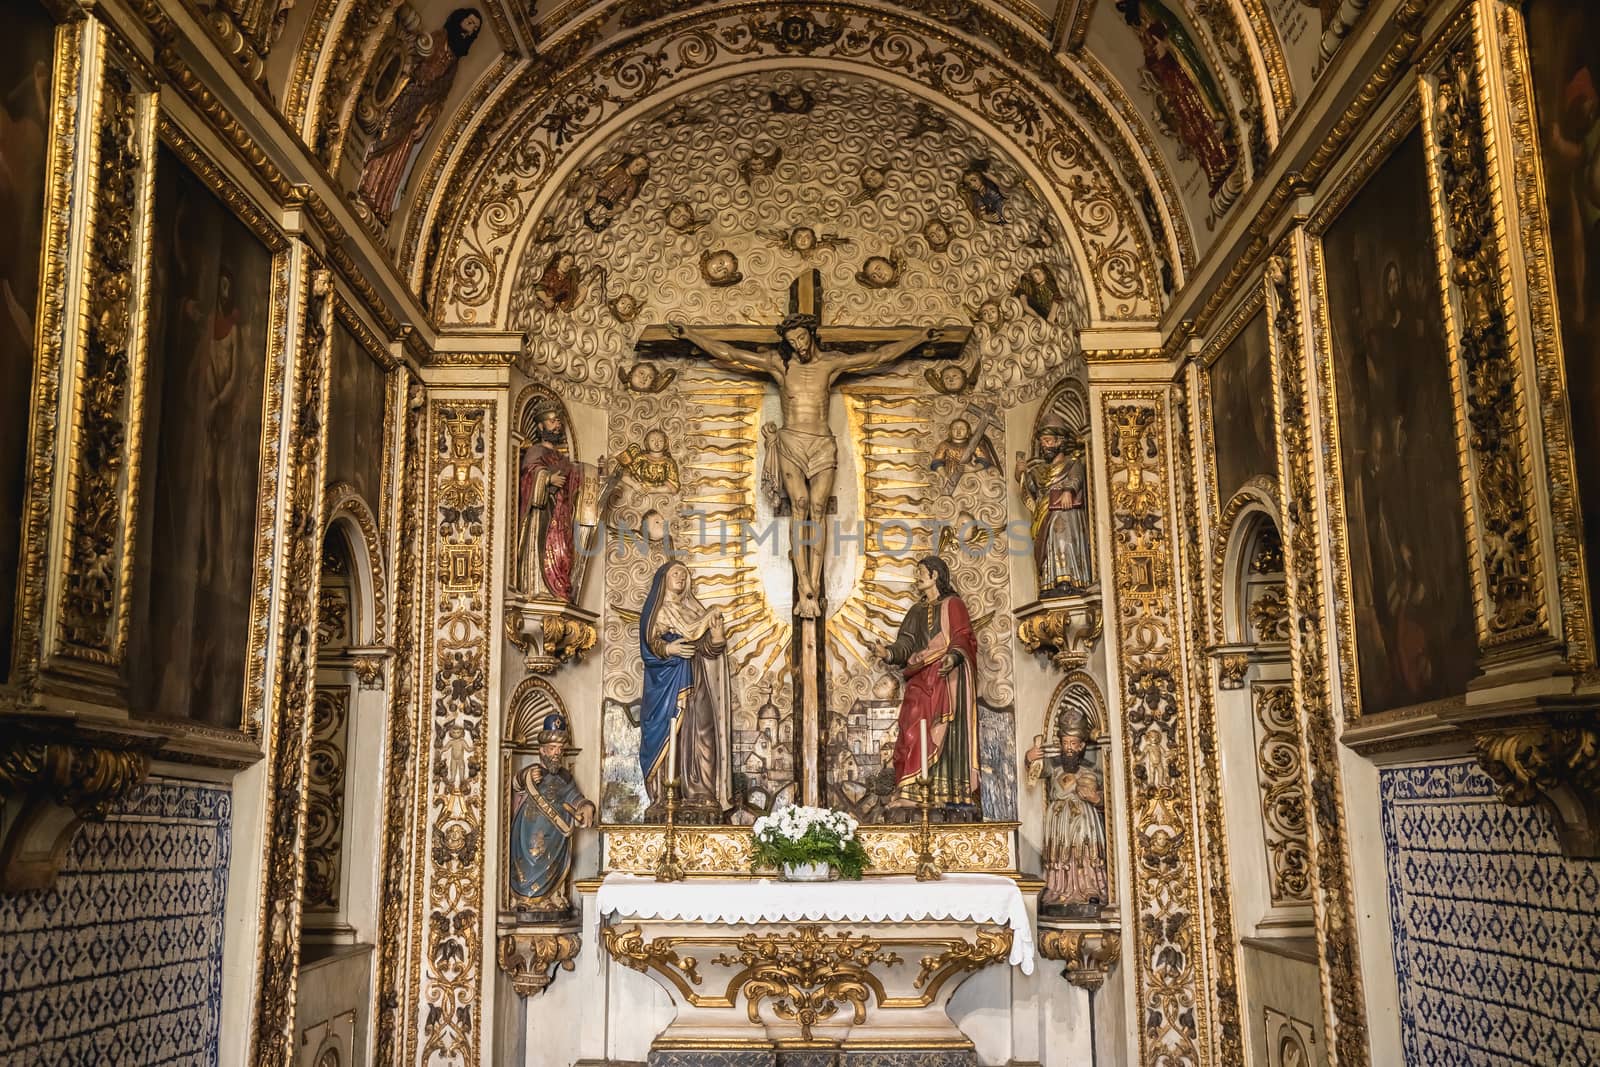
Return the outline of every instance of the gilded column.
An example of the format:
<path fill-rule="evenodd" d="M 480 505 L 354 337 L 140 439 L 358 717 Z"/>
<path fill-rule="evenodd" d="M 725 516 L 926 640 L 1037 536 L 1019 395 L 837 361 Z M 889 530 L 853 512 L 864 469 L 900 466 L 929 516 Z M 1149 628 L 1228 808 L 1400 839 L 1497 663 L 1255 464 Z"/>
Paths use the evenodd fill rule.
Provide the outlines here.
<path fill-rule="evenodd" d="M 279 558 L 278 626 L 266 739 L 269 781 L 266 797 L 260 924 L 259 988 L 251 1062 L 258 1065 L 290 1065 L 298 1055 L 294 1027 L 306 844 L 306 792 L 315 673 L 323 510 L 323 475 L 332 318 L 332 277 L 317 254 L 302 242 L 295 247 L 299 340 L 288 410 L 294 412 L 284 453 L 286 470 L 284 539 Z"/>
<path fill-rule="evenodd" d="M 1593 661 L 1581 567 L 1569 559 L 1551 582 L 1545 513 L 1536 494 L 1525 351 L 1528 344 L 1525 316 L 1513 296 L 1507 189 L 1495 162 L 1504 151 L 1491 108 L 1488 4 L 1479 0 L 1462 12 L 1423 82 L 1423 121 L 1429 164 L 1433 221 L 1440 266 L 1459 446 L 1466 474 L 1465 503 L 1480 661 L 1492 677 L 1497 665 L 1552 655 L 1565 634 L 1568 658 L 1579 665 Z M 1548 422 L 1559 443 L 1567 438 L 1564 413 L 1546 412 L 1533 426 Z M 1571 500 L 1557 501 L 1556 519 L 1569 536 L 1574 523 Z"/>
<path fill-rule="evenodd" d="M 421 384 L 409 381 L 404 395 L 405 431 L 396 468 L 403 485 L 397 521 L 398 539 L 396 575 L 394 672 L 385 742 L 384 820 L 380 862 L 379 938 L 374 996 L 374 1028 L 377 1034 L 375 1063 L 398 1063 L 404 1025 L 410 937 L 407 902 L 412 872 L 420 861 L 412 830 L 418 817 L 414 790 L 420 775 L 418 759 L 422 698 L 418 679 L 422 652 L 425 579 L 421 563 L 427 532 L 421 520 L 429 468 L 427 409 Z"/>
<path fill-rule="evenodd" d="M 80 55 L 89 81 L 81 187 L 85 214 L 75 217 L 68 200 L 47 222 L 47 249 L 66 248 L 66 263 L 47 256 L 38 371 L 60 375 L 35 391 L 36 448 L 50 450 L 49 433 L 56 432 L 54 466 L 37 466 L 29 503 L 16 675 L 31 691 L 58 690 L 118 708 L 125 704 L 125 665 L 130 607 L 147 321 L 145 310 L 150 267 L 149 221 L 153 196 L 156 108 L 150 72 L 96 21 L 66 27 L 58 36 L 58 50 L 76 41 L 80 54 L 58 62 L 58 75 L 69 81 Z M 58 93 L 53 135 L 68 138 L 80 99 Z M 75 245 L 59 231 L 81 220 L 82 243 Z M 47 517 L 53 512 L 61 517 L 54 536 Z"/>
<path fill-rule="evenodd" d="M 1369 1061 L 1340 766 L 1339 726 L 1334 707 L 1334 681 L 1326 636 L 1335 630 L 1324 589 L 1323 540 L 1319 532 L 1317 450 L 1312 401 L 1316 388 L 1307 351 L 1303 309 L 1309 306 L 1305 281 L 1310 275 L 1312 250 L 1304 229 L 1297 228 L 1279 245 L 1267 266 L 1267 306 L 1277 422 L 1280 428 L 1279 487 L 1290 617 L 1290 643 L 1295 701 L 1301 710 L 1301 744 L 1314 817 L 1308 819 L 1307 845 L 1315 877 L 1313 899 L 1319 943 L 1329 1063 L 1341 1067 L 1364 1067 Z"/>
<path fill-rule="evenodd" d="M 476 1067 L 485 1061 L 482 1045 L 486 1003 L 485 884 L 489 786 L 488 709 L 491 665 L 491 567 L 499 398 L 479 394 L 459 397 L 434 395 L 428 402 L 425 452 L 427 491 L 423 525 L 430 530 L 423 569 L 430 583 L 419 699 L 425 711 L 417 744 L 418 843 L 411 894 L 412 998 L 402 1011 L 406 1063 Z"/>
<path fill-rule="evenodd" d="M 1192 771 L 1196 757 L 1190 729 L 1193 713 L 1183 663 L 1183 620 L 1178 596 L 1179 551 L 1174 534 L 1173 449 L 1168 431 L 1172 400 L 1165 387 L 1108 391 L 1102 395 L 1111 517 L 1116 629 L 1116 668 L 1122 686 L 1123 744 L 1132 854 L 1131 902 L 1135 912 L 1129 961 L 1135 993 L 1133 1013 L 1140 1018 L 1138 1062 L 1153 1067 L 1217 1063 L 1209 987 L 1216 976 L 1205 974 L 1206 919 L 1200 895 L 1201 830 Z"/>

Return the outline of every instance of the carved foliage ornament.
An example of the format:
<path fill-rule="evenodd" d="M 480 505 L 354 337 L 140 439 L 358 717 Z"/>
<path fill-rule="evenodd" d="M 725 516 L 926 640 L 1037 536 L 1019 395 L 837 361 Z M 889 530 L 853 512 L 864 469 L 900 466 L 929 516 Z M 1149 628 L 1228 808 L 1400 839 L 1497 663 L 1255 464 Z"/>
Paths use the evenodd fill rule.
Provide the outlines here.
<path fill-rule="evenodd" d="M 147 274 L 148 240 L 140 224 L 151 181 L 149 122 L 132 76 L 114 61 L 106 63 L 99 102 L 97 210 L 88 249 L 83 365 L 78 375 L 75 408 L 77 432 L 67 524 L 66 573 L 61 594 L 58 637 L 71 651 L 100 663 L 116 665 L 125 651 L 127 606 L 127 534 L 137 479 L 136 455 L 144 337 L 135 314 L 136 288 Z"/>
<path fill-rule="evenodd" d="M 1507 317 L 1508 300 L 1496 227 L 1497 190 L 1489 168 L 1490 133 L 1472 34 L 1451 48 L 1438 72 L 1433 124 L 1451 294 L 1445 310 L 1457 336 L 1461 390 L 1465 395 L 1468 443 L 1472 454 L 1474 513 L 1481 541 L 1475 550 L 1489 602 L 1489 643 L 1498 644 L 1541 631 L 1542 575 L 1537 552 L 1536 518 L 1528 505 L 1521 370 Z"/>
<path fill-rule="evenodd" d="M 298 967 L 306 843 L 306 783 L 310 753 L 310 725 L 321 570 L 323 459 L 328 386 L 332 277 L 307 246 L 301 246 L 298 256 L 303 280 L 300 301 L 303 340 L 296 362 L 288 454 L 290 463 L 281 594 L 284 600 L 275 705 L 268 740 L 269 787 L 263 867 L 263 909 L 259 1003 L 252 1062 L 287 1065 L 293 1053 L 294 991 Z"/>
<path fill-rule="evenodd" d="M 1300 709 L 1314 818 L 1308 841 L 1317 881 L 1313 897 L 1325 966 L 1322 970 L 1325 996 L 1329 999 L 1333 1028 L 1332 1046 L 1341 1067 L 1362 1067 L 1368 1060 L 1350 878 L 1329 665 L 1324 634 L 1324 600 L 1317 520 L 1316 476 L 1312 466 L 1314 448 L 1297 273 L 1305 265 L 1304 231 L 1297 231 L 1267 263 L 1269 342 L 1277 391 L 1275 401 L 1281 434 L 1280 471 L 1285 561 L 1291 616 L 1290 630 L 1296 703 Z"/>
<path fill-rule="evenodd" d="M 1017 637 L 1030 652 L 1049 655 L 1053 664 L 1061 671 L 1079 670 L 1087 661 L 1103 632 L 1102 610 L 1096 597 L 1077 604 L 1054 605 L 1028 616 L 1017 624 Z"/>
<path fill-rule="evenodd" d="M 484 963 L 481 924 L 483 904 L 486 747 L 485 734 L 490 644 L 488 566 L 492 525 L 487 514 L 493 495 L 494 410 L 486 400 L 433 401 L 427 461 L 432 492 L 429 510 L 434 555 L 441 561 L 433 586 L 432 645 L 425 677 L 432 678 L 422 768 L 426 791 L 421 797 L 425 867 L 415 908 L 426 908 L 426 922 L 415 912 L 413 920 L 423 939 L 419 994 L 427 1014 L 418 1036 L 422 1048 L 406 1060 L 449 1060 L 471 1067 L 481 1064 L 479 1008 Z"/>
<path fill-rule="evenodd" d="M 1253 697 L 1257 744 L 1257 769 L 1270 883 L 1270 898 L 1274 904 L 1310 902 L 1310 864 L 1306 846 L 1306 801 L 1299 724 L 1291 685 L 1285 684 L 1262 684 L 1255 687 Z"/>
<path fill-rule="evenodd" d="M 1143 1015 L 1139 1063 L 1210 1063 L 1206 995 L 1199 968 L 1204 942 L 1197 907 L 1199 873 L 1194 852 L 1200 831 L 1186 779 L 1191 767 L 1178 637 L 1180 622 L 1174 571 L 1168 451 L 1163 443 L 1167 409 L 1162 391 L 1108 393 L 1105 418 L 1119 634 L 1120 674 L 1126 681 L 1125 704 L 1127 779 L 1129 783 L 1133 857 L 1132 897 L 1138 924 L 1138 965 L 1134 974 L 1137 1008 Z"/>
<path fill-rule="evenodd" d="M 743 986 L 750 1023 L 759 1023 L 761 1002 L 771 998 L 774 1013 L 780 1018 L 799 1024 L 803 1041 L 811 1041 L 813 1026 L 834 1016 L 846 1003 L 851 1007 L 855 1026 L 865 1022 L 868 997 L 876 983 L 869 974 L 872 965 L 897 966 L 903 961 L 895 952 L 885 950 L 877 939 L 844 931 L 824 935 L 819 925 L 801 925 L 795 933 L 751 934 L 740 937 L 736 952 L 720 954 L 711 961 L 720 966 L 742 966 L 745 979 Z"/>
<path fill-rule="evenodd" d="M 396 640 L 394 682 L 387 717 L 383 834 L 381 847 L 380 930 L 384 931 L 377 947 L 376 1063 L 391 1063 L 400 1059 L 395 1039 L 409 1030 L 401 1025 L 406 999 L 400 988 L 401 960 L 407 956 L 414 932 L 408 921 L 408 892 L 421 859 L 408 848 L 411 826 L 411 790 L 418 777 L 416 765 L 417 732 L 421 720 L 412 718 L 420 697 L 417 682 L 422 635 L 417 620 L 424 584 L 421 578 L 424 543 L 431 533 L 421 521 L 426 481 L 427 410 L 421 385 L 412 382 L 406 396 L 407 419 L 403 460 L 394 468 L 406 472 L 396 525 L 400 533 L 397 565 Z"/>
<path fill-rule="evenodd" d="M 1076 929 L 1041 927 L 1038 937 L 1038 947 L 1041 957 L 1064 962 L 1062 976 L 1072 984 L 1092 993 L 1100 989 L 1121 956 L 1121 932 L 1115 929 Z"/>
<path fill-rule="evenodd" d="M 0 748 L 0 794 L 7 797 L 7 806 L 21 804 L 0 848 L 0 889 L 14 891 L 45 888 L 53 881 L 77 828 L 84 819 L 102 819 L 149 773 L 150 753 L 137 749 L 109 749 L 80 743 L 51 741 L 14 730 Z"/>
<path fill-rule="evenodd" d="M 1537 803 L 1552 817 L 1564 852 L 1573 857 L 1600 858 L 1600 727 L 1591 719 L 1530 724 L 1511 729 L 1480 733 L 1475 741 L 1479 761 L 1498 786 L 1502 800 L 1517 807 Z"/>
<path fill-rule="evenodd" d="M 677 22 L 647 32 L 595 69 L 581 68 L 557 78 L 543 63 L 531 75 L 543 83 L 529 92 L 507 92 L 501 100 L 530 101 L 515 115 L 504 105 L 481 126 L 498 144 L 475 144 L 453 158 L 477 161 L 475 175 L 457 174 L 446 184 L 418 190 L 421 204 L 443 189 L 471 189 L 465 197 L 454 193 L 437 218 L 419 218 L 408 233 L 407 248 L 420 243 L 422 225 L 445 254 L 417 259 L 439 263 L 436 276 L 419 280 L 448 321 L 483 324 L 493 320 L 507 274 L 509 250 L 525 227 L 537 193 L 584 138 L 624 109 L 643 102 L 671 81 L 761 56 L 801 54 L 885 68 L 917 80 L 977 112 L 1011 136 L 1053 182 L 1086 249 L 1083 270 L 1101 296 L 1101 314 L 1116 316 L 1146 314 L 1159 300 L 1150 242 L 1140 211 L 1106 175 L 1111 172 L 1108 151 L 1123 174 L 1146 173 L 1113 125 L 1103 122 L 1109 143 L 1095 144 L 1051 98 L 1030 92 L 1022 81 L 943 29 L 912 22 L 903 15 L 837 5 L 823 14 L 733 13 L 691 23 Z M 1086 109 L 1097 114 L 1104 107 L 1069 76 L 1063 88 L 1081 95 Z M 1160 216 L 1147 220 L 1160 229 Z"/>
<path fill-rule="evenodd" d="M 501 934 L 498 939 L 497 958 L 500 968 L 507 974 L 517 994 L 523 997 L 533 997 L 543 992 L 554 980 L 556 967 L 571 972 L 574 968 L 574 962 L 581 948 L 581 936 L 575 929 L 546 931 L 518 931 Z"/>

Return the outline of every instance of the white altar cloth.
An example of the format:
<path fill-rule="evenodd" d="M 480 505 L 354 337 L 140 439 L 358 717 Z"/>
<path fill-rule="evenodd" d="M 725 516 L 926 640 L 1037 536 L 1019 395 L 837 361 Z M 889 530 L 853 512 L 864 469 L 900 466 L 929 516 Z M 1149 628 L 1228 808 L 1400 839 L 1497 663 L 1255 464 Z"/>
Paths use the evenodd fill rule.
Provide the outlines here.
<path fill-rule="evenodd" d="M 733 924 L 788 922 L 885 922 L 966 921 L 1008 926 L 1014 931 L 1009 962 L 1031 975 L 1035 964 L 1034 939 L 1023 896 L 1012 878 L 986 874 L 947 874 L 937 881 L 920 882 L 911 876 L 888 876 L 820 883 L 794 883 L 771 880 L 693 878 L 677 882 L 657 882 L 654 878 L 620 873 L 607 874 L 597 892 L 596 905 L 601 916 Z"/>

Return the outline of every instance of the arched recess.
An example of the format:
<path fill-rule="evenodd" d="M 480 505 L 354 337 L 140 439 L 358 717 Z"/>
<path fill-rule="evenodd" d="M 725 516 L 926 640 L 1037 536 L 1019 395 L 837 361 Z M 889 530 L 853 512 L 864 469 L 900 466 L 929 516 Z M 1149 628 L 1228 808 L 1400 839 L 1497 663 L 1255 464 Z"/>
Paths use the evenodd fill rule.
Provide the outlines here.
<path fill-rule="evenodd" d="M 1028 751 L 1028 777 L 1044 789 L 1044 830 L 1041 842 L 1041 862 L 1047 886 L 1039 898 L 1039 915 L 1070 919 L 1114 921 L 1118 917 L 1116 865 L 1111 859 L 1115 840 L 1113 810 L 1105 801 L 1109 790 L 1111 740 L 1107 710 L 1100 683 L 1087 672 L 1080 670 L 1068 673 L 1052 692 L 1043 724 L 1045 733 L 1034 737 Z M 1068 739 L 1074 737 L 1084 746 L 1080 755 L 1066 750 Z M 1098 817 L 1098 833 L 1086 831 L 1086 821 Z"/>
<path fill-rule="evenodd" d="M 1044 561 L 1035 556 L 1039 597 L 1086 594 L 1099 587 L 1094 561 L 1098 558 L 1094 546 L 1097 526 L 1092 488 L 1096 481 L 1089 470 L 1091 426 L 1087 383 L 1083 377 L 1069 376 L 1051 388 L 1036 414 L 1026 450 L 1030 461 L 1021 482 L 1024 502 L 1032 516 L 1040 516 L 1048 507 L 1051 517 L 1035 527 L 1036 543 L 1046 544 Z M 1049 427 L 1057 428 L 1061 451 L 1046 456 L 1045 442 L 1050 439 L 1044 432 Z M 1064 491 L 1076 492 L 1077 508 L 1071 507 Z M 1064 513 L 1067 520 L 1060 526 L 1053 525 Z M 1055 534 L 1051 529 L 1069 531 Z"/>
<path fill-rule="evenodd" d="M 528 70 L 486 100 L 487 114 L 469 123 L 459 142 L 427 169 L 419 187 L 400 256 L 443 325 L 497 328 L 511 246 L 522 242 L 559 174 L 619 122 L 631 121 L 698 83 L 752 70 L 763 61 L 821 70 L 829 65 L 910 89 L 941 109 L 989 130 L 999 149 L 1037 178 L 1066 231 L 1076 234 L 1085 249 L 1097 318 L 1150 319 L 1164 303 L 1163 270 L 1174 287 L 1193 258 L 1193 249 L 1179 246 L 1175 187 L 1162 162 L 1145 150 L 1128 125 L 1135 117 L 1113 108 L 1093 86 L 1056 64 L 1046 80 L 935 22 L 841 2 L 772 14 L 714 10 L 651 22 L 568 71 Z"/>
<path fill-rule="evenodd" d="M 1305 951 L 1316 930 L 1311 898 L 1315 888 L 1307 847 L 1308 794 L 1300 712 L 1294 697 L 1289 643 L 1290 619 L 1280 522 L 1270 480 L 1256 477 L 1246 484 L 1224 507 L 1220 518 L 1214 589 L 1225 643 L 1217 648 L 1216 715 L 1230 881 L 1241 963 L 1241 981 L 1253 1063 L 1277 1063 L 1277 1019 L 1305 1020 L 1315 1047 L 1321 1047 L 1320 968 L 1315 952 Z"/>
<path fill-rule="evenodd" d="M 365 802 L 383 780 L 383 734 L 387 709 L 386 572 L 372 507 L 347 483 L 336 483 L 327 489 L 318 620 L 318 654 L 305 788 L 305 877 L 302 892 L 300 993 L 296 1005 L 296 1034 L 299 1044 L 313 1047 L 333 1042 L 349 1052 L 369 1048 L 373 954 L 378 922 L 378 879 L 381 805 Z"/>

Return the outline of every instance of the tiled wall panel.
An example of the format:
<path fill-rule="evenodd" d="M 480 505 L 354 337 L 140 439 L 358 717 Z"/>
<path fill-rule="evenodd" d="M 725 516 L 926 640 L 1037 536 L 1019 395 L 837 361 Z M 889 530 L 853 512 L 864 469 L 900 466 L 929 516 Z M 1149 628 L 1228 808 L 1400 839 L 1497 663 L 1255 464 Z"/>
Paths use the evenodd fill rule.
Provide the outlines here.
<path fill-rule="evenodd" d="M 1407 1067 L 1467 1067 L 1471 1065 L 1600 1066 L 1600 862 L 1564 858 L 1544 814 L 1535 808 L 1510 808 L 1495 799 L 1493 783 L 1472 759 L 1438 764 L 1384 769 L 1381 775 L 1384 830 L 1388 849 L 1390 897 Z"/>
<path fill-rule="evenodd" d="M 141 786 L 103 823 L 89 823 L 77 834 L 57 882 L 50 889 L 0 897 L 0 1064 L 61 1065 L 215 1064 L 220 1006 L 223 909 L 227 872 L 231 793 L 222 787 L 154 780 Z"/>

